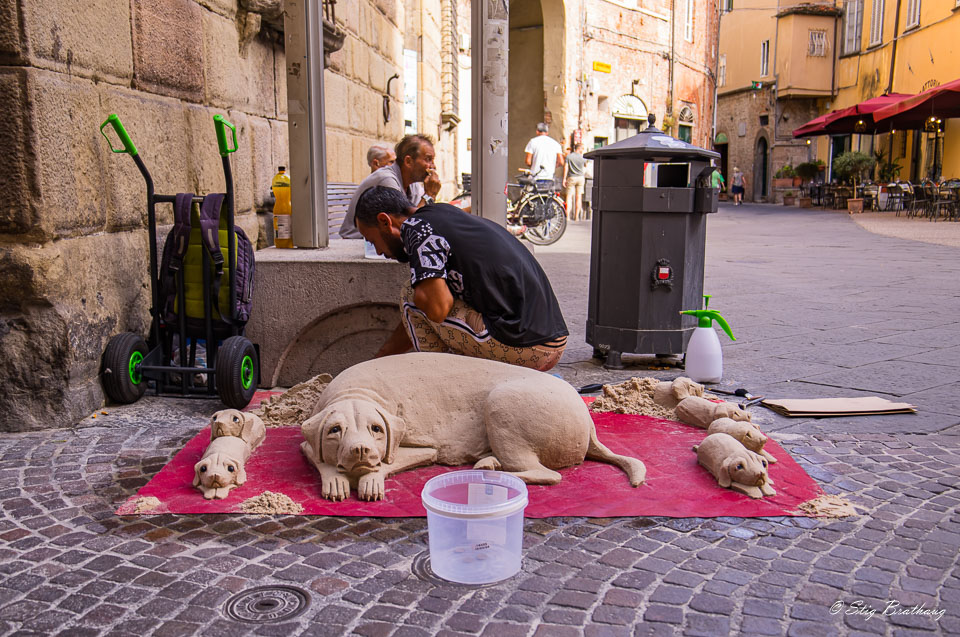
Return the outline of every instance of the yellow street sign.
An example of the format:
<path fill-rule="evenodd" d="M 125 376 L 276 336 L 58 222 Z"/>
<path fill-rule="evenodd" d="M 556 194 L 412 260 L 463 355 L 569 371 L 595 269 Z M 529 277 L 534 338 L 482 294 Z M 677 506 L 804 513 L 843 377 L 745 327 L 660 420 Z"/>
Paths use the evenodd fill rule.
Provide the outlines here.
<path fill-rule="evenodd" d="M 612 69 L 612 65 L 607 63 L 598 61 L 593 61 L 593 70 L 596 71 L 606 73 L 611 73 Z"/>

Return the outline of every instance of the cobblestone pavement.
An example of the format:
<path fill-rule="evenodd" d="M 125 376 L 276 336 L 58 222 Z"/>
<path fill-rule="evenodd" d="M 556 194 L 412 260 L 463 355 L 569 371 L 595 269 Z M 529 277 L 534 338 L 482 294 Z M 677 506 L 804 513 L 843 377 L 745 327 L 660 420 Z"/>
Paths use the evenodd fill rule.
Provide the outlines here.
<path fill-rule="evenodd" d="M 425 519 L 165 515 L 119 518 L 114 508 L 144 484 L 202 427 L 218 403 L 146 397 L 134 406 L 112 407 L 68 430 L 2 435 L 0 445 L 0 633 L 51 635 L 424 635 L 715 635 L 960 634 L 960 441 L 957 408 L 957 294 L 955 249 L 877 237 L 837 214 L 748 205 L 710 218 L 707 284 L 740 340 L 726 346 L 729 384 L 773 395 L 845 395 L 859 391 L 903 396 L 923 408 L 920 416 L 792 421 L 758 410 L 755 416 L 829 493 L 845 494 L 864 514 L 840 520 L 800 518 L 555 518 L 525 522 L 523 570 L 516 577 L 484 589 L 444 584 L 412 573 L 427 547 Z M 559 245 L 536 252 L 557 285 L 575 344 L 582 342 L 586 295 L 585 225 L 575 225 Z M 294 586 L 309 592 L 303 613 L 266 624 L 245 624 L 226 615 L 225 605 L 233 595 L 263 585 Z M 590 359 L 589 347 L 573 345 L 560 371 L 573 383 L 646 375 L 674 376 L 677 370 L 647 370 L 640 359 L 621 372 L 607 372 Z"/>

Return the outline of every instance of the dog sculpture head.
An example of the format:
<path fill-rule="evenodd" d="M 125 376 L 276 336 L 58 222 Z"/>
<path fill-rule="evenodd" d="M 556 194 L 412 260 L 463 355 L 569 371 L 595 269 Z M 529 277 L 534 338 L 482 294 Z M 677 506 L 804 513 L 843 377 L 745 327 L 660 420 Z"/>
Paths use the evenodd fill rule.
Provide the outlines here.
<path fill-rule="evenodd" d="M 374 402 L 360 398 L 347 398 L 330 404 L 302 424 L 301 429 L 305 439 L 313 449 L 316 457 L 325 464 L 335 466 L 341 473 L 356 477 L 378 470 L 382 463 L 392 463 L 403 435 L 404 423 L 401 415 L 391 414 Z"/>
<path fill-rule="evenodd" d="M 739 441 L 750 451 L 759 452 L 767 441 L 767 436 L 763 434 L 759 428 L 751 422 L 735 421 L 728 418 L 719 418 L 712 423 L 708 429 L 708 433 L 725 433 L 733 437 Z"/>
<path fill-rule="evenodd" d="M 727 402 L 722 402 L 716 408 L 714 419 L 724 418 L 728 418 L 735 421 L 744 422 L 751 422 L 751 414 L 745 410 L 741 409 L 734 404 Z"/>
<path fill-rule="evenodd" d="M 727 456 L 722 463 L 721 475 L 717 477 L 720 485 L 726 487 L 734 482 L 744 485 L 761 487 L 768 483 L 767 466 L 767 461 L 761 456 L 744 448 L 743 450 Z"/>
<path fill-rule="evenodd" d="M 226 498 L 230 490 L 235 487 L 240 486 L 246 481 L 246 475 L 243 463 L 226 453 L 216 452 L 205 457 L 196 464 L 194 469 L 195 473 L 193 485 L 202 491 L 205 499 L 219 499 Z"/>
<path fill-rule="evenodd" d="M 265 436 L 265 427 L 262 420 L 255 414 L 247 412 L 243 412 L 233 409 L 226 409 L 214 413 L 211 418 L 211 441 L 221 436 L 231 436 L 241 438 L 253 447 L 258 446 Z"/>

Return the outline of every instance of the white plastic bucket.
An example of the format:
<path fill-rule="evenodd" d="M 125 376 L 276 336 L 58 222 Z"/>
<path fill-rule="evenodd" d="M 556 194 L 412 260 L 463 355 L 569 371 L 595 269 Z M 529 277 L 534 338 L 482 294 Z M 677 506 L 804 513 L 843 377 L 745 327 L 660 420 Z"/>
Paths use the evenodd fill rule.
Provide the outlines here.
<path fill-rule="evenodd" d="M 432 569 L 439 577 L 456 583 L 479 584 L 495 582 L 512 576 L 520 570 L 523 534 L 523 512 L 528 502 L 527 488 L 524 482 L 512 475 L 496 471 L 467 470 L 447 473 L 431 478 L 422 489 L 422 501 L 427 513 L 430 557 Z"/>

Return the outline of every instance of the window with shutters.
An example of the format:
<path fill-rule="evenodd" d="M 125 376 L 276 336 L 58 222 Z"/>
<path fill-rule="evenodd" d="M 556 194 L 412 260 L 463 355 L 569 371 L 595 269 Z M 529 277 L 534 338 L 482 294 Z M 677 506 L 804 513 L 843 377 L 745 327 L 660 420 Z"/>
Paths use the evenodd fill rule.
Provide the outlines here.
<path fill-rule="evenodd" d="M 694 42 L 694 0 L 686 0 L 685 6 L 686 6 L 684 29 L 684 39 L 689 42 Z"/>
<path fill-rule="evenodd" d="M 909 0 L 907 8 L 906 23 L 906 28 L 910 28 L 919 26 L 920 20 L 920 7 L 921 3 L 920 0 Z"/>
<path fill-rule="evenodd" d="M 825 57 L 827 54 L 827 31 L 822 29 L 809 29 L 808 56 L 821 57 Z"/>
<path fill-rule="evenodd" d="M 720 87 L 725 86 L 726 82 L 726 55 L 722 53 L 719 57 L 718 70 L 718 86 Z"/>
<path fill-rule="evenodd" d="M 884 8 L 885 0 L 872 0 L 871 30 L 870 31 L 870 46 L 881 44 L 883 36 Z"/>
<path fill-rule="evenodd" d="M 761 49 L 760 72 L 761 77 L 766 77 L 769 73 L 769 49 L 770 43 L 768 39 L 761 42 Z"/>
<path fill-rule="evenodd" d="M 854 53 L 860 50 L 861 37 L 862 31 L 863 7 L 863 0 L 846 0 L 844 7 L 843 46 L 842 50 L 844 55 Z"/>

